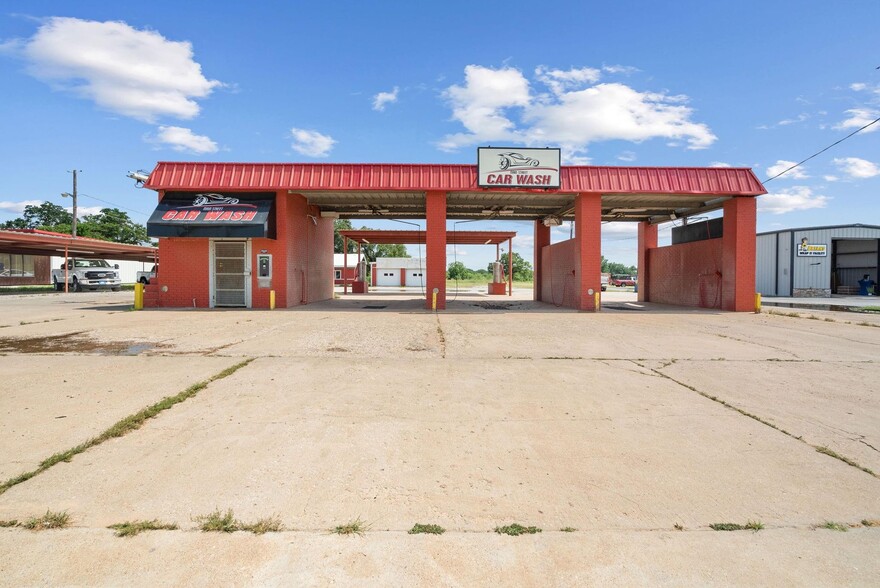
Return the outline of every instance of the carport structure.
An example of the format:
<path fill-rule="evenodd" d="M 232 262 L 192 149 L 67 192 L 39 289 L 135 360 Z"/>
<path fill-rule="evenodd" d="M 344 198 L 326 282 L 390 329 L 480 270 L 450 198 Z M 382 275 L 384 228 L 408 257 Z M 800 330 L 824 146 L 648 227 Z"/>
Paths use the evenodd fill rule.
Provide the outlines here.
<path fill-rule="evenodd" d="M 358 264 L 361 259 L 360 244 L 409 244 L 418 245 L 425 244 L 425 231 L 419 230 L 383 230 L 362 229 L 358 230 L 342 230 L 338 233 L 343 237 L 345 266 L 347 267 L 348 244 L 350 240 L 358 244 Z M 496 261 L 498 257 L 498 249 L 501 243 L 508 241 L 508 295 L 512 295 L 512 269 L 513 253 L 512 244 L 517 232 L 483 231 L 446 231 L 446 244 L 451 245 L 496 245 Z M 344 293 L 348 291 L 347 281 L 344 285 Z"/>
<path fill-rule="evenodd" d="M 159 191 L 160 201 L 167 193 L 182 197 L 208 192 L 233 196 L 263 198 L 273 193 L 276 235 L 266 231 L 252 246 L 275 256 L 283 273 L 279 280 L 279 306 L 289 306 L 332 297 L 332 261 L 318 255 L 332 240 L 333 218 L 363 219 L 367 218 L 426 219 L 426 307 L 431 308 L 431 292 L 438 290 L 438 310 L 446 307 L 447 219 L 515 219 L 535 222 L 535 298 L 586 311 L 599 310 L 593 294 L 601 289 L 601 228 L 603 221 L 639 222 L 639 300 L 744 311 L 754 308 L 756 196 L 767 192 L 749 168 L 700 168 L 561 166 L 559 189 L 478 187 L 476 165 L 418 164 L 187 163 L 159 162 L 144 186 Z M 159 240 L 164 261 L 190 277 L 167 284 L 173 290 L 162 304 L 207 306 L 209 250 L 208 239 L 182 235 Z M 704 241 L 657 248 L 657 224 L 723 209 L 723 235 Z M 550 228 L 563 220 L 575 220 L 575 238 L 550 246 Z M 192 271 L 183 272 L 185 264 L 201 263 L 197 281 Z M 259 293 L 253 303 L 268 304 L 268 294 Z"/>

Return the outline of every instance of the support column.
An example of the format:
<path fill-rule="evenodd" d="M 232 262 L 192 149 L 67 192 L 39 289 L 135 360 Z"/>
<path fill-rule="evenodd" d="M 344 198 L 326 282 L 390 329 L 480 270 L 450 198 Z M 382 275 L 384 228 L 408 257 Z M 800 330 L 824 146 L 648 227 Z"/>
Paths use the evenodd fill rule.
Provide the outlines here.
<path fill-rule="evenodd" d="M 754 302 L 756 271 L 756 197 L 734 197 L 724 202 L 723 209 L 722 264 L 722 281 L 721 306 L 723 310 L 734 311 L 754 311 Z"/>
<path fill-rule="evenodd" d="M 637 299 L 641 302 L 646 302 L 650 301 L 649 287 L 649 279 L 648 250 L 657 248 L 658 244 L 658 225 L 645 222 L 638 223 L 638 259 L 637 263 L 638 275 L 637 287 L 638 291 Z"/>
<path fill-rule="evenodd" d="M 542 284 L 545 277 L 542 262 L 542 251 L 544 247 L 550 245 L 551 241 L 551 230 L 549 226 L 545 226 L 541 220 L 536 220 L 534 223 L 534 271 L 533 276 L 534 300 L 538 301 L 542 301 Z"/>
<path fill-rule="evenodd" d="M 349 279 L 348 274 L 347 258 L 348 252 L 347 253 L 348 238 L 343 235 L 344 244 L 344 248 L 343 252 L 344 258 L 343 269 L 341 275 L 343 279 L 344 294 L 348 294 L 348 283 Z"/>
<path fill-rule="evenodd" d="M 513 268 L 513 257 L 512 242 L 512 238 L 508 240 L 508 295 L 512 297 Z"/>
<path fill-rule="evenodd" d="M 576 236 L 575 284 L 577 288 L 575 295 L 575 300 L 578 310 L 587 311 L 598 311 L 594 296 L 587 292 L 592 289 L 594 294 L 601 292 L 601 194 L 595 193 L 579 193 L 575 199 L 574 206 L 575 210 Z"/>
<path fill-rule="evenodd" d="M 447 214 L 446 203 L 446 191 L 427 191 L 426 196 L 426 255 L 427 259 L 426 268 L 426 308 L 431 309 L 434 289 L 437 288 L 437 310 L 446 309 L 446 218 Z"/>

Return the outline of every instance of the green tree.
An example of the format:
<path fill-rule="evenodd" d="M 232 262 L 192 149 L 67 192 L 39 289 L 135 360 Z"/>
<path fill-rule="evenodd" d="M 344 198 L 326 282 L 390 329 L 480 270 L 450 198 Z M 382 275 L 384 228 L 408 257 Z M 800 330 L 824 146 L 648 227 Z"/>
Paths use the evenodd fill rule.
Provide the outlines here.
<path fill-rule="evenodd" d="M 390 257 L 407 258 L 411 256 L 407 253 L 405 245 L 399 244 L 361 244 L 362 255 L 366 258 L 368 263 L 374 262 L 377 257 Z"/>
<path fill-rule="evenodd" d="M 513 252 L 513 279 L 517 281 L 531 281 L 533 278 L 533 270 L 530 263 L 521 257 L 519 253 Z M 500 257 L 500 261 L 502 264 L 506 275 L 508 269 L 508 253 L 503 253 Z M 487 268 L 490 273 L 493 271 L 493 266 L 491 262 Z"/>
<path fill-rule="evenodd" d="M 126 212 L 113 208 L 103 208 L 99 213 L 85 216 L 78 225 L 78 235 L 127 244 L 140 244 L 150 242 L 145 227 L 132 221 Z"/>
<path fill-rule="evenodd" d="M 29 205 L 24 208 L 22 217 L 17 218 L 3 223 L 3 228 L 28 228 L 59 232 L 69 233 L 72 222 L 72 214 L 60 206 L 49 202 L 45 202 L 39 205 Z"/>
<path fill-rule="evenodd" d="M 344 253 L 344 239 L 339 233 L 340 230 L 352 230 L 353 228 L 350 220 L 346 219 L 334 219 L 334 253 Z M 356 244 L 352 241 L 349 240 L 348 245 L 348 252 L 353 254 L 356 250 Z"/>
<path fill-rule="evenodd" d="M 449 264 L 447 274 L 447 279 L 454 280 L 460 280 L 473 279 L 475 272 L 466 267 L 462 262 L 457 261 Z"/>

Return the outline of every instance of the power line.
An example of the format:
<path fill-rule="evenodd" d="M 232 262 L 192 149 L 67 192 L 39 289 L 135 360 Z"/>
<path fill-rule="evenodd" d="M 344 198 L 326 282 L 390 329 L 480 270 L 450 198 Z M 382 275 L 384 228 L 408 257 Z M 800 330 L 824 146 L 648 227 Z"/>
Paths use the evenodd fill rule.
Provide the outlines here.
<path fill-rule="evenodd" d="M 149 216 L 149 214 L 144 212 L 125 207 L 112 202 L 83 193 L 79 193 L 79 196 L 83 196 L 94 200 L 108 204 L 118 209 L 122 209 L 142 215 Z"/>
<path fill-rule="evenodd" d="M 880 121 L 880 116 L 872 121 L 856 130 L 844 137 L 812 155 L 767 179 L 763 180 L 763 184 L 773 180 L 798 167 L 804 163 L 812 159 L 856 134 Z"/>

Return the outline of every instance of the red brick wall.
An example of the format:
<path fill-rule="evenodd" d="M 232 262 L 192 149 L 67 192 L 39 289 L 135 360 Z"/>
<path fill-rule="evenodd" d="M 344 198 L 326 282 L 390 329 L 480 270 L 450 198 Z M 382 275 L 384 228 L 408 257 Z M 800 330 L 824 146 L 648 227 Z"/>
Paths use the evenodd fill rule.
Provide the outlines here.
<path fill-rule="evenodd" d="M 343 285 L 347 281 L 350 283 L 356 276 L 356 268 L 351 267 L 347 268 L 343 268 L 342 266 L 334 266 L 334 284 L 339 285 Z M 340 270 L 341 272 L 342 279 L 335 279 L 335 271 Z"/>
<path fill-rule="evenodd" d="M 306 303 L 329 299 L 333 296 L 334 269 L 333 248 L 333 218 L 320 218 L 320 210 L 316 207 L 310 207 L 302 195 L 279 192 L 276 198 L 277 204 L 276 209 L 278 233 L 278 241 L 284 245 L 286 260 L 286 273 L 280 276 L 286 291 L 284 303 L 276 301 L 277 306 L 291 307 Z"/>
<path fill-rule="evenodd" d="M 596 293 L 601 292 L 601 195 L 592 193 L 579 193 L 575 199 L 575 212 L 576 234 L 575 239 L 578 243 L 578 254 L 580 261 L 576 277 L 576 288 L 575 297 L 578 310 L 594 311 L 598 310 L 594 295 L 587 294 L 591 289 Z"/>
<path fill-rule="evenodd" d="M 160 270 L 156 280 L 152 280 L 148 290 L 157 291 L 156 297 L 150 296 L 149 301 L 155 301 L 158 306 L 177 308 L 194 306 L 201 307 L 209 307 L 209 239 L 167 238 L 159 238 L 159 254 Z M 161 291 L 167 287 L 167 292 Z"/>
<path fill-rule="evenodd" d="M 573 308 L 578 308 L 577 288 L 578 284 L 576 278 L 578 266 L 578 244 L 576 239 L 571 239 L 556 244 L 544 246 L 541 250 L 542 280 L 541 287 L 541 300 L 546 303 Z"/>
<path fill-rule="evenodd" d="M 540 219 L 534 222 L 534 262 L 533 285 L 534 299 L 540 301 L 545 300 L 543 297 L 543 285 L 546 278 L 543 263 L 544 248 L 550 245 L 551 241 L 550 227 L 544 225 Z"/>
<path fill-rule="evenodd" d="M 721 308 L 722 239 L 711 239 L 707 240 L 650 249 L 647 250 L 647 279 L 651 302 L 709 308 Z"/>
<path fill-rule="evenodd" d="M 446 309 L 446 193 L 430 191 L 426 193 L 426 255 L 427 259 L 426 278 L 426 309 L 432 309 L 433 289 L 438 288 L 437 301 L 437 310 Z"/>
<path fill-rule="evenodd" d="M 750 311 L 754 309 L 756 270 L 756 199 L 752 197 L 737 197 L 724 202 L 722 247 L 724 256 L 723 261 L 723 292 L 722 309 L 732 311 Z"/>

